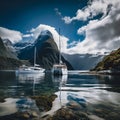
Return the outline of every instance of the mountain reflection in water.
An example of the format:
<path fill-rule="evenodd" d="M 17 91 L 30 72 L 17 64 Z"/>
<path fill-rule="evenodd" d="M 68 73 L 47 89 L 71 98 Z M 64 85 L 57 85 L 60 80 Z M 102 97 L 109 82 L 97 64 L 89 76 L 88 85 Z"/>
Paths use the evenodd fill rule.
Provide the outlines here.
<path fill-rule="evenodd" d="M 102 119 L 101 113 L 96 112 L 99 108 L 103 113 L 104 111 L 110 113 L 115 112 L 115 114 L 119 114 L 120 108 L 120 85 L 119 76 L 101 75 L 93 75 L 82 73 L 81 75 L 80 73 L 74 74 L 75 73 L 74 71 L 73 75 L 71 71 L 69 75 L 61 76 L 54 76 L 50 74 L 44 74 L 46 73 L 40 74 L 20 74 L 16 76 L 14 70 L 13 72 L 9 72 L 3 71 L 5 72 L 0 72 L 0 95 L 0 99 L 4 99 L 7 101 L 3 103 L 1 101 L 0 106 L 0 116 L 3 116 L 15 113 L 17 111 L 27 111 L 31 109 L 36 110 L 39 115 L 41 116 L 49 114 L 53 114 L 53 112 L 64 106 L 71 108 L 73 107 L 72 105 L 77 106 L 76 110 L 81 110 L 85 112 L 87 111 L 88 112 L 101 118 Z M 53 105 L 50 111 L 41 113 L 40 112 L 34 100 L 31 99 L 31 96 L 36 96 L 45 95 L 48 94 L 56 94 L 57 98 L 53 101 Z M 7 106 L 10 106 L 11 102 L 14 108 L 11 112 Z"/>

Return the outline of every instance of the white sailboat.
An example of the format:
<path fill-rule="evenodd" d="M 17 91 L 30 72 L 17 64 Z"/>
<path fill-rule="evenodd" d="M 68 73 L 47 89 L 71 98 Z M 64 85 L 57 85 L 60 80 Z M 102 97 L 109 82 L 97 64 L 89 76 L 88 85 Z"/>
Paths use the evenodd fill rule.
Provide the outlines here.
<path fill-rule="evenodd" d="M 59 55 L 59 64 L 54 64 L 52 70 L 52 74 L 57 75 L 67 75 L 68 73 L 67 67 L 65 63 L 62 63 L 61 58 L 61 48 L 60 35 L 60 28 L 59 30 L 59 52 L 60 50 Z"/>
<path fill-rule="evenodd" d="M 34 66 L 30 66 L 32 67 L 24 65 L 20 66 L 20 68 L 15 72 L 19 74 L 21 73 L 22 74 L 32 74 L 37 73 L 35 74 L 42 73 L 46 70 L 42 68 L 37 64 L 36 63 L 36 48 L 35 46 L 34 55 Z"/>

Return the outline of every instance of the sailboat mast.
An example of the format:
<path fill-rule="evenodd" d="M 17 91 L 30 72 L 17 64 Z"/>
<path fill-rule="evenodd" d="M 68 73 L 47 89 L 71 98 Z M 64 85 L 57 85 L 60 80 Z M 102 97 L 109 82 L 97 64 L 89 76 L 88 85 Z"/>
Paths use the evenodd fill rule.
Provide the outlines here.
<path fill-rule="evenodd" d="M 34 66 L 35 68 L 36 60 L 36 48 L 35 46 L 34 53 Z"/>
<path fill-rule="evenodd" d="M 61 47 L 60 34 L 60 27 L 59 29 L 59 65 L 61 62 Z"/>

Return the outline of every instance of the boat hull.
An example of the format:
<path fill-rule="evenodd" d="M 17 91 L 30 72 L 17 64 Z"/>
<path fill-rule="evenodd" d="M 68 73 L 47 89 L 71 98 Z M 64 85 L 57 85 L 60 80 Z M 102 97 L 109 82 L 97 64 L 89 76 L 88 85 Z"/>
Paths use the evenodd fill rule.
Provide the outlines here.
<path fill-rule="evenodd" d="M 33 70 L 16 70 L 16 73 L 19 74 L 33 74 L 44 73 L 45 70 L 35 70 L 37 71 Z"/>
<path fill-rule="evenodd" d="M 68 73 L 67 67 L 64 65 L 54 65 L 52 69 L 52 74 L 55 75 L 67 75 Z"/>
<path fill-rule="evenodd" d="M 17 74 L 35 74 L 44 73 L 45 71 L 45 69 L 37 67 L 25 67 L 21 68 L 17 70 L 16 71 Z"/>

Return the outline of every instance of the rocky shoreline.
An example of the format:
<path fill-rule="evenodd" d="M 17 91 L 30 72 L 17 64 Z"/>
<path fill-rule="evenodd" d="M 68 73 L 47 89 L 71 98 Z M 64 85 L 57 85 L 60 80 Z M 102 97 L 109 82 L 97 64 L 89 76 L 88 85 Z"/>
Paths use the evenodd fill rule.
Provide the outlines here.
<path fill-rule="evenodd" d="M 99 75 L 120 75 L 120 71 L 116 71 L 106 70 L 102 70 L 100 71 L 92 71 L 88 72 L 88 74 Z"/>

